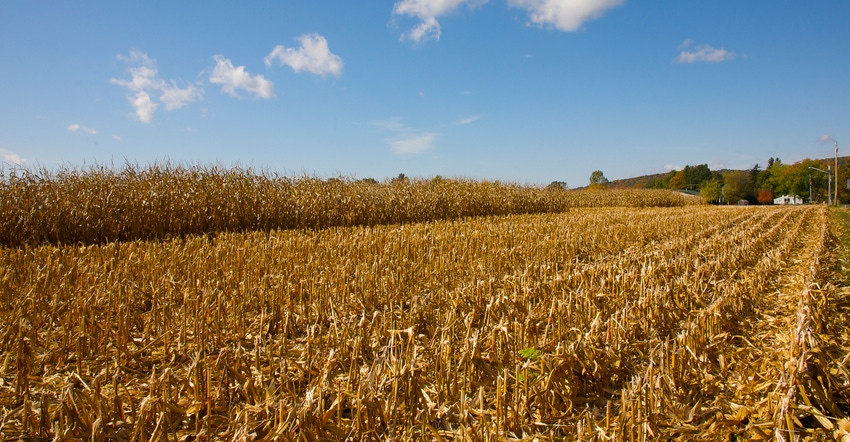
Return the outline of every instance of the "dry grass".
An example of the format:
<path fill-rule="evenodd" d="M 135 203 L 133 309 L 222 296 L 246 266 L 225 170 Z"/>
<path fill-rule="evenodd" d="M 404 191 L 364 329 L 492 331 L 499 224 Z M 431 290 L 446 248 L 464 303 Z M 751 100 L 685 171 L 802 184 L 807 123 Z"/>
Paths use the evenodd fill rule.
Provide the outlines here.
<path fill-rule="evenodd" d="M 395 180 L 379 183 L 342 179 L 290 178 L 249 169 L 193 166 L 154 165 L 143 168 L 129 165 L 119 170 L 97 166 L 86 169 L 65 169 L 57 171 L 20 169 L 0 170 L 0 244 L 10 246 L 53 244 L 99 244 L 118 240 L 155 239 L 221 232 L 268 231 L 277 229 L 341 227 L 407 223 L 478 216 L 563 212 L 572 208 L 621 206 L 625 207 L 674 206 L 705 203 L 702 199 L 662 190 L 592 192 L 556 191 L 521 185 L 482 181 L 441 179 L 423 180 Z"/>

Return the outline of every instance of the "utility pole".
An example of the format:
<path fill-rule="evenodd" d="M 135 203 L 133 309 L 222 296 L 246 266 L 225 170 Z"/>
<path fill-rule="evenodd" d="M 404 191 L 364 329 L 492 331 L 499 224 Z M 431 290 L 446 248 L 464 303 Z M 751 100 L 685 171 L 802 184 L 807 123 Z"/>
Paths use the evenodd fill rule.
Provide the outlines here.
<path fill-rule="evenodd" d="M 809 196 L 809 202 L 811 205 L 813 196 L 812 189 L 812 180 L 811 173 L 809 173 Z"/>
<path fill-rule="evenodd" d="M 831 181 L 832 177 L 831 170 L 831 166 L 828 165 L 828 170 L 826 171 L 815 167 L 809 166 L 809 169 L 815 170 L 827 174 L 828 178 L 827 194 L 828 198 L 828 206 L 832 206 L 832 201 L 831 194 L 832 190 L 832 185 Z M 810 199 L 811 201 L 811 196 Z"/>
<path fill-rule="evenodd" d="M 838 181 L 839 183 L 838 176 L 838 145 L 836 139 L 835 144 L 835 191 L 834 193 L 835 197 L 834 199 L 836 207 L 840 205 L 838 193 Z"/>

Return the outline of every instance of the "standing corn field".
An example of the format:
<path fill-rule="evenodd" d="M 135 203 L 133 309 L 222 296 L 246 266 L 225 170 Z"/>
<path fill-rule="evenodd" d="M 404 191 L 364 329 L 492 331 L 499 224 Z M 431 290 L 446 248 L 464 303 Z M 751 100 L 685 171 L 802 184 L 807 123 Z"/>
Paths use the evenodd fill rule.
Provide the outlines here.
<path fill-rule="evenodd" d="M 687 206 L 670 208 L 573 208 L 565 213 L 518 214 L 401 224 L 185 235 L 157 241 L 141 240 L 85 245 L 29 245 L 0 249 L 0 349 L 3 355 L 0 400 L 3 436 L 102 440 L 217 439 L 500 440 L 525 438 L 623 440 L 749 438 L 787 438 L 838 434 L 848 409 L 846 350 L 825 338 L 848 331 L 824 312 L 838 304 L 838 293 L 828 283 L 833 247 L 826 208 L 741 208 Z"/>

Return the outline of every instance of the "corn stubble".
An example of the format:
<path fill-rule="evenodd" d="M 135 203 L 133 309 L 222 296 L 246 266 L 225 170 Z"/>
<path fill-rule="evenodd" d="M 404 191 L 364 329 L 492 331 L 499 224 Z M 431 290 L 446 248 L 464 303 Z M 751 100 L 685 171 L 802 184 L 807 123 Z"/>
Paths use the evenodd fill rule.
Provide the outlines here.
<path fill-rule="evenodd" d="M 780 439 L 848 437 L 848 348 L 833 336 L 846 335 L 848 326 L 829 312 L 847 300 L 829 284 L 833 245 L 826 208 L 690 207 L 577 209 L 564 213 L 523 214 L 404 224 L 232 233 L 68 246 L 43 245 L 0 249 L 0 351 L 0 429 L 6 438 L 73 440 L 510 440 L 536 437 L 541 440 Z"/>

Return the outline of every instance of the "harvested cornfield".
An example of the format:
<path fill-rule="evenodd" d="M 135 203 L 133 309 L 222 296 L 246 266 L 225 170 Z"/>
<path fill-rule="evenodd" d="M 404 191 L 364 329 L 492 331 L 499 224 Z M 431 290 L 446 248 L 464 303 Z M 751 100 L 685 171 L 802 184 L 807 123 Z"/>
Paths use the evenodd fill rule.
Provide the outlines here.
<path fill-rule="evenodd" d="M 848 294 L 831 286 L 836 248 L 826 207 L 688 207 L 573 209 L 568 212 L 482 217 L 404 224 L 191 235 L 156 241 L 133 241 L 71 246 L 42 245 L 0 249 L 0 350 L 3 356 L 0 390 L 0 429 L 6 438 L 74 440 L 510 440 L 536 437 L 542 440 L 688 440 L 833 438 L 849 436 Z"/>
<path fill-rule="evenodd" d="M 303 229 L 407 223 L 481 216 L 538 213 L 556 213 L 583 207 L 663 207 L 706 204 L 702 198 L 664 190 L 563 191 L 516 184 L 458 179 L 395 179 L 380 183 L 373 180 L 294 178 L 249 169 L 196 166 L 172 166 L 167 164 L 142 167 L 129 165 L 121 169 L 98 167 L 58 170 L 0 169 L 0 245 L 14 246 L 50 244 L 100 244 L 112 241 L 130 241 L 140 239 L 163 239 L 190 235 L 299 228 Z"/>

